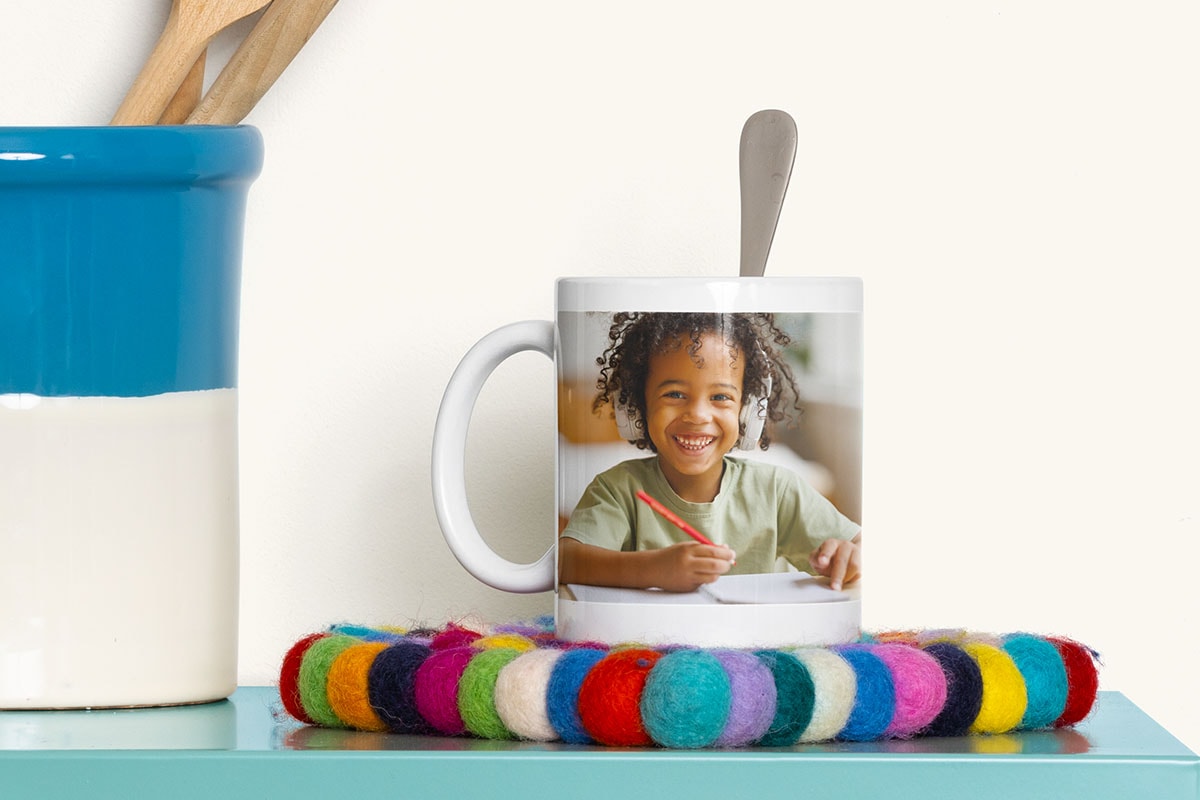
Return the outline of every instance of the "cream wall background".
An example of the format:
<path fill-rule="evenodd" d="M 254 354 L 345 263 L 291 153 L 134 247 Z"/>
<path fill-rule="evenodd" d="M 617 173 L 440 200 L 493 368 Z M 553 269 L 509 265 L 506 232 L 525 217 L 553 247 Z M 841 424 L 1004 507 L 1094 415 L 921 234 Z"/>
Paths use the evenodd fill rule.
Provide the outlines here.
<path fill-rule="evenodd" d="M 429 3 L 343 0 L 249 120 L 266 137 L 267 165 L 251 192 L 245 244 L 241 367 L 242 505 L 241 682 L 271 683 L 283 651 L 301 635 L 336 621 L 407 623 L 470 616 L 500 620 L 549 612 L 550 596 L 510 597 L 475 583 L 453 560 L 436 529 L 428 479 L 431 435 L 442 388 L 461 354 L 481 335 L 504 322 L 551 316 L 555 275 L 735 274 L 738 244 L 737 141 L 743 119 L 762 107 L 788 109 L 801 128 L 800 152 L 768 272 L 777 275 L 860 275 L 866 283 L 865 510 L 868 627 L 950 627 L 1071 634 L 1103 652 L 1103 688 L 1123 691 L 1195 750 L 1200 748 L 1196 566 L 1200 550 L 1200 395 L 1196 375 L 1198 273 L 1200 9 L 1194 2 L 743 2 Z M 6 0 L 0 34 L 0 124 L 104 124 L 166 20 L 167 0 Z M 473 417 L 467 469 L 477 521 L 504 555 L 530 561 L 549 544 L 553 522 L 552 368 L 529 353 L 508 362 L 488 385 Z M 227 36 L 214 45 L 209 80 L 233 46 Z"/>

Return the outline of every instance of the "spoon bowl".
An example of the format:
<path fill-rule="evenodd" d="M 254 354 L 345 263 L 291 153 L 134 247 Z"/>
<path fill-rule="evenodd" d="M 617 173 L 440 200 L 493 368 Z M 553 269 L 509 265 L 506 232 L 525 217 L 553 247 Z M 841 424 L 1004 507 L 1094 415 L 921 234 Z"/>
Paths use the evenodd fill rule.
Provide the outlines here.
<path fill-rule="evenodd" d="M 794 162 L 798 138 L 795 122 L 785 111 L 763 110 L 752 115 L 744 124 L 739 147 L 739 165 L 741 200 L 741 242 L 740 275 L 744 277 L 763 276 Z"/>

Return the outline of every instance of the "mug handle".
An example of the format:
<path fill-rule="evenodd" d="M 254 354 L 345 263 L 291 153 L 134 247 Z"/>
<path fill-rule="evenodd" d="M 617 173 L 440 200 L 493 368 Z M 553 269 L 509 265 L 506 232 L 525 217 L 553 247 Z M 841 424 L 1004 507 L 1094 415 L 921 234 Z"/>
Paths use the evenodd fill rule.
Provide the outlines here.
<path fill-rule="evenodd" d="M 432 480 L 435 511 L 445 540 L 458 561 L 477 579 L 495 588 L 510 592 L 531 593 L 553 590 L 555 582 L 555 550 L 553 545 L 536 563 L 519 564 L 503 559 L 484 542 L 471 517 L 465 487 L 465 456 L 467 432 L 472 410 L 484 383 L 497 366 L 515 353 L 534 350 L 554 359 L 554 326 L 549 321 L 525 321 L 510 324 L 488 333 L 467 352 L 452 375 L 445 390 L 435 425 L 432 450 Z"/>

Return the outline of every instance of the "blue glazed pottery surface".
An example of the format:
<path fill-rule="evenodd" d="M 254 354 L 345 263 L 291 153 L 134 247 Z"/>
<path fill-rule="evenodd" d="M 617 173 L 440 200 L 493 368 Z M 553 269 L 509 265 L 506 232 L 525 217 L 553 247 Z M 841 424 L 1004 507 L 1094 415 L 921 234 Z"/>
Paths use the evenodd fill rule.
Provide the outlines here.
<path fill-rule="evenodd" d="M 238 315 L 243 220 L 248 186 L 261 170 L 264 143 L 253 127 L 158 127 L 0 128 L 0 394 L 29 393 L 45 396 L 139 396 L 236 386 Z"/>

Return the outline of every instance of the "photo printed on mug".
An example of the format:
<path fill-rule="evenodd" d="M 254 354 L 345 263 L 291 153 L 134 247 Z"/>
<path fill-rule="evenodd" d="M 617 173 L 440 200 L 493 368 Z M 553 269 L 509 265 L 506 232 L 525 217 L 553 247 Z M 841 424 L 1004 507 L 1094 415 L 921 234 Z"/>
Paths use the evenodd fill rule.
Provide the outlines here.
<path fill-rule="evenodd" d="M 597 311 L 559 311 L 559 597 L 586 602 L 765 603 L 835 602 L 861 578 L 862 313 L 752 313 Z"/>

